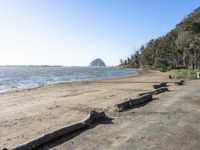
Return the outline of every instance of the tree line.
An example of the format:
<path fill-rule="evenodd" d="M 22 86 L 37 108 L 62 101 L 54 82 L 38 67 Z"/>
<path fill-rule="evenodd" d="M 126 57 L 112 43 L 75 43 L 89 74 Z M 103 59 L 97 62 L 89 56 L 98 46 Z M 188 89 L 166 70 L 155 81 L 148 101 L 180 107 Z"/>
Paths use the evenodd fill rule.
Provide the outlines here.
<path fill-rule="evenodd" d="M 153 39 L 149 41 L 146 45 L 141 46 L 141 48 L 125 60 L 120 59 L 120 65 L 122 66 L 136 68 L 142 67 L 143 68 L 157 68 L 161 69 L 176 68 L 189 68 L 196 69 L 200 68 L 200 8 L 198 8 L 189 15 L 182 20 L 179 24 L 177 24 L 175 28 L 165 35 L 156 39 Z"/>

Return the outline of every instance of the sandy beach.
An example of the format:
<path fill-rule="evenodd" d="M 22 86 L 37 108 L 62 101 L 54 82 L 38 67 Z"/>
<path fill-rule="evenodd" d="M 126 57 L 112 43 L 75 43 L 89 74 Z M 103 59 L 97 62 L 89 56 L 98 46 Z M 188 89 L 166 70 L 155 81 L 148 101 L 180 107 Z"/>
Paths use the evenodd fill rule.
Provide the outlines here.
<path fill-rule="evenodd" d="M 130 77 L 117 79 L 101 80 L 77 82 L 65 84 L 50 85 L 34 89 L 25 90 L 18 92 L 13 92 L 0 94 L 0 143 L 1 149 L 4 147 L 11 148 L 15 146 L 37 137 L 47 132 L 55 130 L 73 122 L 83 119 L 87 115 L 89 111 L 94 109 L 98 111 L 102 110 L 106 112 L 106 114 L 112 116 L 116 116 L 113 112 L 114 105 L 118 102 L 123 100 L 126 98 L 132 98 L 137 97 L 137 93 L 152 90 L 152 84 L 160 82 L 169 82 L 170 88 L 173 91 L 178 89 L 179 87 L 175 86 L 168 77 L 168 73 L 162 73 L 158 71 L 146 71 L 135 77 Z M 98 149 L 98 147 L 86 146 L 86 149 Z M 81 149 L 76 147 L 75 148 L 71 147 L 70 149 Z M 66 149 L 62 147 L 57 149 Z M 123 128 L 124 124 L 119 128 Z M 155 97 L 160 98 L 160 95 Z M 145 118 L 149 116 L 148 113 Z M 85 149 L 84 145 L 82 149 Z M 142 108 L 145 109 L 146 106 Z"/>

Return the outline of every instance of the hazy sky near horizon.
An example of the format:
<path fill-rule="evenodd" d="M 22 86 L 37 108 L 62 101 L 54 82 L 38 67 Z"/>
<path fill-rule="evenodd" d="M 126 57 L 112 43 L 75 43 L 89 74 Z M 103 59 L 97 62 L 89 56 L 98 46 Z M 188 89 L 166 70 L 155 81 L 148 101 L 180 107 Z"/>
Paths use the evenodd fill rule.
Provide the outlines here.
<path fill-rule="evenodd" d="M 168 32 L 187 15 L 196 8 L 200 6 L 200 1 L 194 0 L 0 0 L 0 65 L 57 65 L 80 66 L 87 66 L 94 58 L 102 58 L 108 66 L 119 65 L 120 58 L 125 58 L 130 55 L 136 50 L 153 38 L 156 38 Z"/>

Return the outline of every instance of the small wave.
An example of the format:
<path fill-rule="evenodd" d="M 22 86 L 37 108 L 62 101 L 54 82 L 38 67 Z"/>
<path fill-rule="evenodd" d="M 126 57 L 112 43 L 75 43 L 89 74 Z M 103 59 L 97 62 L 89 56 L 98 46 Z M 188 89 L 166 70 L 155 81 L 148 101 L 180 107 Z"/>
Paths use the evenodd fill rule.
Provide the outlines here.
<path fill-rule="evenodd" d="M 1 82 L 0 87 L 0 91 L 1 93 L 7 91 L 19 91 L 19 90 L 35 88 L 43 86 L 48 84 L 67 83 L 77 81 L 93 80 L 100 79 L 108 79 L 115 78 L 132 76 L 137 75 L 137 72 L 132 69 L 127 69 L 111 68 L 105 67 L 101 68 L 82 67 L 10 67 L 6 68 L 0 67 L 0 80 Z"/>

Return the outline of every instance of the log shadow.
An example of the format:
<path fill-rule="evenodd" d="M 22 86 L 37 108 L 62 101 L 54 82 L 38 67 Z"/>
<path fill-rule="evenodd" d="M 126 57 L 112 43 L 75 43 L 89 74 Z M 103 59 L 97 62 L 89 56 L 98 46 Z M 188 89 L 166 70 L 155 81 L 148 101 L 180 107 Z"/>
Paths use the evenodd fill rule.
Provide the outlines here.
<path fill-rule="evenodd" d="M 154 94 L 152 94 L 156 96 L 157 95 L 162 94 L 167 92 L 171 92 L 175 90 L 170 90 L 168 89 L 167 91 L 160 93 Z"/>
<path fill-rule="evenodd" d="M 52 141 L 36 149 L 39 150 L 47 150 L 51 148 L 55 147 L 64 143 L 76 137 L 77 135 L 78 137 L 81 133 L 86 131 L 92 129 L 101 124 L 113 124 L 113 121 L 112 120 L 114 119 L 106 117 L 105 119 L 97 121 L 97 122 L 91 125 L 90 126 L 80 130 L 72 133 L 65 136 L 61 137 L 58 139 L 54 141 Z"/>

